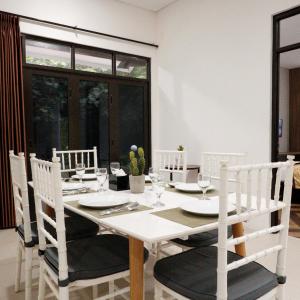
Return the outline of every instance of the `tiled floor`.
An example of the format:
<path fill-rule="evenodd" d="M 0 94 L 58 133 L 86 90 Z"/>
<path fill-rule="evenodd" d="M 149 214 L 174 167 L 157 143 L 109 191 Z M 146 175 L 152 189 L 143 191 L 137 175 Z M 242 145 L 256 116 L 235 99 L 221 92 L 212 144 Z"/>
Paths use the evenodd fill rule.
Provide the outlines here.
<path fill-rule="evenodd" d="M 0 233 L 0 300 L 19 300 L 24 299 L 24 292 L 22 291 L 16 294 L 14 290 L 15 261 L 16 245 L 16 239 L 14 230 L 1 230 Z M 300 239 L 289 237 L 288 246 L 287 271 L 286 300 L 300 300 L 299 288 L 300 268 Z M 278 236 L 279 235 L 269 235 L 268 237 L 260 240 L 256 240 L 255 242 L 247 244 L 247 249 L 248 253 L 252 253 L 252 249 L 260 249 L 271 245 Z M 146 300 L 150 300 L 153 299 L 153 293 L 152 291 L 153 283 L 151 279 L 151 265 L 154 264 L 150 261 L 146 271 Z M 84 299 L 91 299 L 91 293 L 90 289 L 86 289 L 71 293 L 71 300 Z M 270 269 L 273 269 L 274 263 L 276 257 L 275 255 L 268 258 L 264 258 L 260 262 Z M 37 299 L 37 285 L 33 289 L 33 299 Z M 175 253 L 178 249 L 174 246 L 171 251 Z M 37 272 L 34 270 L 34 277 L 37 278 Z M 104 285 L 100 291 L 107 289 Z M 119 297 L 114 298 L 117 300 L 122 299 Z"/>

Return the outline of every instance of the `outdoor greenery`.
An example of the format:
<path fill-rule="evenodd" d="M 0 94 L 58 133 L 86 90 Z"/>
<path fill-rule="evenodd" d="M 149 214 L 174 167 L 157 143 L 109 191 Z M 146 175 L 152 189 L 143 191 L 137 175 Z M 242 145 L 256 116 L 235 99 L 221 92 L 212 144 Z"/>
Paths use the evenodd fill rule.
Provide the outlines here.
<path fill-rule="evenodd" d="M 70 69 L 71 67 L 71 62 L 69 62 L 61 60 L 57 60 L 45 58 L 41 58 L 29 56 L 26 56 L 26 63 L 31 64 L 41 65 L 54 67 Z"/>

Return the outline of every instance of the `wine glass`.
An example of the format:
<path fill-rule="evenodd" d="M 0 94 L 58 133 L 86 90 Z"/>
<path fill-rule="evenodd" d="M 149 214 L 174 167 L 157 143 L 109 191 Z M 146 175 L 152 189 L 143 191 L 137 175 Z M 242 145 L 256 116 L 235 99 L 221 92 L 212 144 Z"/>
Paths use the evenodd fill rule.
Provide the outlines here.
<path fill-rule="evenodd" d="M 149 169 L 148 174 L 152 183 L 152 190 L 153 188 L 153 182 L 158 176 L 158 175 L 155 171 L 153 167 L 149 167 Z"/>
<path fill-rule="evenodd" d="M 153 179 L 153 187 L 154 193 L 155 193 L 157 197 L 157 201 L 153 204 L 153 207 L 162 207 L 166 205 L 160 201 L 161 197 L 165 190 L 166 184 L 159 176 L 158 176 Z"/>
<path fill-rule="evenodd" d="M 103 186 L 107 179 L 107 169 L 105 168 L 97 168 L 95 173 L 96 173 L 97 180 L 99 184 L 99 190 L 100 192 L 104 191 L 104 190 Z"/>
<path fill-rule="evenodd" d="M 83 163 L 77 163 L 75 168 L 77 176 L 79 177 L 80 181 L 81 185 L 82 183 L 82 178 L 85 173 L 85 164 Z"/>
<path fill-rule="evenodd" d="M 120 169 L 120 163 L 118 162 L 112 162 L 110 163 L 111 173 L 114 175 L 116 175 L 118 170 Z"/>
<path fill-rule="evenodd" d="M 208 175 L 200 174 L 199 172 L 198 177 L 198 182 L 197 182 L 200 189 L 201 189 L 203 194 L 202 197 L 203 200 L 208 200 L 210 199 L 206 197 L 206 194 L 207 190 L 211 183 L 211 177 Z"/>

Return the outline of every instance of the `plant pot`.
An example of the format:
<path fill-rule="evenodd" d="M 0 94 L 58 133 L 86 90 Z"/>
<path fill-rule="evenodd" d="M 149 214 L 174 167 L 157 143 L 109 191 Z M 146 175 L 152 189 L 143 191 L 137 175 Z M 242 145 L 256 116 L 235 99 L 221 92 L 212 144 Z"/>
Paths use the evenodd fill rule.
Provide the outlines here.
<path fill-rule="evenodd" d="M 145 182 L 145 175 L 134 176 L 130 175 L 129 178 L 130 189 L 132 193 L 142 193 L 144 192 Z"/>

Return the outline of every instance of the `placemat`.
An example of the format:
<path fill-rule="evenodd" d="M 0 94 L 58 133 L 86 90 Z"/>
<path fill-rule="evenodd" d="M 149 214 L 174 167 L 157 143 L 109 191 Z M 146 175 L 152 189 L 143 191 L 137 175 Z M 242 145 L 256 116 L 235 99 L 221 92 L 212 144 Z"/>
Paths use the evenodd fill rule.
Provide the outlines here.
<path fill-rule="evenodd" d="M 140 205 L 137 209 L 130 211 L 121 211 L 112 213 L 108 215 L 101 215 L 101 212 L 105 210 L 97 209 L 95 209 L 82 206 L 78 203 L 78 200 L 73 200 L 75 201 L 71 201 L 65 202 L 65 205 L 68 205 L 80 210 L 97 218 L 100 219 L 122 215 L 138 212 L 142 211 L 151 210 L 152 208 L 142 205 Z"/>
<path fill-rule="evenodd" d="M 202 216 L 186 212 L 181 209 L 181 208 L 177 207 L 177 208 L 168 209 L 156 212 L 153 212 L 152 214 L 171 221 L 187 226 L 193 228 L 204 225 L 217 222 L 218 221 L 218 217 L 210 217 Z"/>

